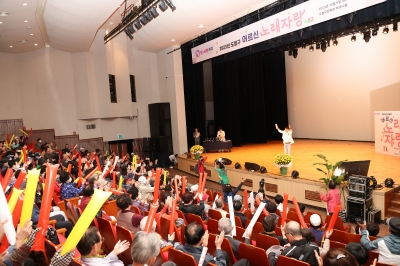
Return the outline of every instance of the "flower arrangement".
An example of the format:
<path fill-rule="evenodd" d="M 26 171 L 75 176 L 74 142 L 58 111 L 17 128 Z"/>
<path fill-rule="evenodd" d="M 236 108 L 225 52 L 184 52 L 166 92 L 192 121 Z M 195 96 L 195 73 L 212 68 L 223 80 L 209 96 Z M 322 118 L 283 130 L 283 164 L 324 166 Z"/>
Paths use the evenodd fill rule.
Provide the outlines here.
<path fill-rule="evenodd" d="M 284 154 L 279 154 L 275 156 L 274 159 L 275 166 L 279 168 L 286 167 L 290 167 L 292 164 L 292 157 L 290 155 Z"/>
<path fill-rule="evenodd" d="M 190 152 L 193 154 L 200 154 L 204 152 L 204 147 L 200 145 L 195 145 L 190 148 Z"/>

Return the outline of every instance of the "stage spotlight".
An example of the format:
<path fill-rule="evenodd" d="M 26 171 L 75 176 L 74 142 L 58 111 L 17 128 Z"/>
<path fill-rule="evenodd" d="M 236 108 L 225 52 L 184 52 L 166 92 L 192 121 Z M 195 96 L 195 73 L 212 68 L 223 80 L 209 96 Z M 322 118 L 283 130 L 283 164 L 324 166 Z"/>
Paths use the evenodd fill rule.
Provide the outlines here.
<path fill-rule="evenodd" d="M 372 31 L 372 36 L 377 36 L 378 34 L 379 27 L 375 27 Z"/>
<path fill-rule="evenodd" d="M 314 51 L 314 46 L 312 44 L 309 48 L 309 51 L 312 52 Z"/>
<path fill-rule="evenodd" d="M 338 42 L 336 38 L 335 39 L 333 42 L 333 45 L 336 46 L 338 45 Z"/>
<path fill-rule="evenodd" d="M 150 8 L 149 11 L 149 12 L 152 16 L 153 17 L 155 18 L 160 15 L 159 14 L 157 11 L 155 6 L 154 6 Z"/>
<path fill-rule="evenodd" d="M 316 49 L 320 49 L 320 43 L 317 43 L 316 45 Z"/>
<path fill-rule="evenodd" d="M 133 37 L 131 33 L 127 27 L 125 30 L 124 30 L 126 34 L 130 39 L 131 41 L 133 38 Z"/>
<path fill-rule="evenodd" d="M 321 51 L 324 52 L 326 51 L 327 47 L 327 45 L 325 41 L 321 42 Z"/>
<path fill-rule="evenodd" d="M 296 58 L 297 58 L 298 54 L 298 49 L 297 48 L 293 50 L 293 57 Z"/>
<path fill-rule="evenodd" d="M 263 165 L 260 169 L 261 174 L 262 173 L 266 173 L 267 171 L 267 170 Z"/>
<path fill-rule="evenodd" d="M 176 10 L 176 8 L 172 2 L 171 0 L 165 0 L 165 1 L 169 7 L 170 7 L 172 11 Z"/>
<path fill-rule="evenodd" d="M 129 24 L 127 28 L 130 33 L 132 34 L 136 31 L 135 30 L 133 26 L 133 23 L 132 23 L 130 24 Z"/>
<path fill-rule="evenodd" d="M 153 18 L 153 17 L 150 13 L 149 11 L 145 12 L 143 15 L 148 21 L 149 23 Z"/>
<path fill-rule="evenodd" d="M 372 31 L 368 30 L 364 32 L 364 36 L 363 38 L 367 44 L 371 38 L 371 32 Z"/>
<path fill-rule="evenodd" d="M 383 30 L 383 34 L 387 34 L 389 31 L 389 29 L 386 25 L 385 28 Z"/>
<path fill-rule="evenodd" d="M 293 170 L 291 174 L 291 176 L 293 179 L 297 179 L 299 176 L 299 172 L 295 170 Z"/>
<path fill-rule="evenodd" d="M 235 169 L 240 169 L 241 167 L 240 163 L 237 162 L 234 166 Z"/>
<path fill-rule="evenodd" d="M 293 51 L 291 50 L 289 50 L 288 54 L 290 55 L 288 56 L 292 56 L 293 55 Z"/>
<path fill-rule="evenodd" d="M 165 0 L 161 0 L 159 4 L 159 7 L 162 12 L 163 12 L 168 9 L 168 7 L 164 1 Z"/>
<path fill-rule="evenodd" d="M 139 20 L 138 20 L 133 23 L 138 31 L 142 26 Z"/>
<path fill-rule="evenodd" d="M 393 31 L 396 32 L 398 31 L 398 22 L 396 21 L 397 22 L 393 22 Z"/>
<path fill-rule="evenodd" d="M 142 25 L 145 25 L 149 22 L 145 16 L 141 16 L 140 19 L 139 19 Z"/>
<path fill-rule="evenodd" d="M 351 38 L 351 41 L 354 42 L 356 41 L 356 36 L 353 35 Z"/>

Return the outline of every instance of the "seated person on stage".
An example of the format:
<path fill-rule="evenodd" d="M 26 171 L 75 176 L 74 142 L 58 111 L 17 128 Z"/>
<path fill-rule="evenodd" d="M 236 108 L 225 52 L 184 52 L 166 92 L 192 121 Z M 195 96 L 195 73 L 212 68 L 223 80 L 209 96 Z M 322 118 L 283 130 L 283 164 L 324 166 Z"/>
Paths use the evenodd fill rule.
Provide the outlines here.
<path fill-rule="evenodd" d="M 276 225 L 276 220 L 271 216 L 265 216 L 263 220 L 262 221 L 262 225 L 265 231 L 260 233 L 268 236 L 273 237 L 279 240 L 280 245 L 283 246 L 288 243 L 288 242 L 285 235 L 283 233 L 282 236 L 276 235 L 275 231 Z"/>
<path fill-rule="evenodd" d="M 217 140 L 222 141 L 226 141 L 225 137 L 225 133 L 222 129 L 222 127 L 220 127 L 218 132 L 217 133 Z"/>
<path fill-rule="evenodd" d="M 134 234 L 140 230 L 140 223 L 143 218 L 143 216 L 139 214 L 137 214 L 131 209 L 132 205 L 132 200 L 128 194 L 122 194 L 117 197 L 116 204 L 117 206 L 120 210 L 117 215 L 116 220 L 117 218 L 117 224 L 122 226 L 126 228 L 132 232 Z"/>
<path fill-rule="evenodd" d="M 223 199 L 219 198 L 215 201 L 216 210 L 220 212 L 223 218 L 225 218 L 227 216 L 228 212 L 227 212 L 223 209 L 224 205 Z"/>
<path fill-rule="evenodd" d="M 230 219 L 228 218 L 223 218 L 218 221 L 218 228 L 220 232 L 224 231 L 225 238 L 227 238 L 231 244 L 232 250 L 237 260 L 238 257 L 238 253 L 239 247 L 242 242 L 233 238 L 232 233 L 233 227 Z M 252 229 L 246 231 L 245 240 L 244 244 L 245 243 L 250 245 L 250 238 L 252 234 Z"/>
<path fill-rule="evenodd" d="M 124 266 L 123 262 L 119 260 L 118 255 L 128 249 L 130 245 L 130 243 L 126 241 L 118 241 L 111 253 L 104 257 L 99 255 L 101 248 L 103 242 L 105 241 L 96 227 L 90 226 L 86 231 L 78 243 L 77 248 L 81 255 L 81 260 L 85 266 L 91 266 L 107 265 L 116 266 Z"/>
<path fill-rule="evenodd" d="M 197 192 L 195 196 L 193 196 L 193 193 L 189 192 L 185 192 L 181 197 L 182 202 L 183 200 L 183 204 L 181 204 L 179 208 L 183 213 L 186 217 L 188 213 L 191 213 L 200 216 L 204 221 L 205 217 L 204 215 L 204 211 L 205 205 L 204 207 L 203 195 L 202 193 L 198 194 Z M 193 201 L 197 196 L 200 200 L 200 204 L 199 205 L 195 205 L 194 206 Z"/>
<path fill-rule="evenodd" d="M 229 184 L 222 184 L 222 188 L 224 192 L 224 202 L 227 203 L 228 203 L 228 196 L 231 196 L 233 201 L 234 196 L 235 196 L 242 186 L 246 178 L 242 178 L 242 180 L 241 182 L 235 190 L 232 190 L 232 186 Z"/>

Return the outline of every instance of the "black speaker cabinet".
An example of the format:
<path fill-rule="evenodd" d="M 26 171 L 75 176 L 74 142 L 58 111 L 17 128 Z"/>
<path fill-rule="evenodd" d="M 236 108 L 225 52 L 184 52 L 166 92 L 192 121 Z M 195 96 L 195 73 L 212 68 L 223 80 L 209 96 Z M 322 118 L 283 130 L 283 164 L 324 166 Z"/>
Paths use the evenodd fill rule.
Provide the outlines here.
<path fill-rule="evenodd" d="M 258 164 L 249 162 L 245 162 L 245 169 L 251 171 L 258 171 L 260 170 L 260 166 Z"/>
<path fill-rule="evenodd" d="M 232 163 L 232 161 L 230 159 L 226 158 L 220 158 L 219 161 L 225 165 L 231 165 Z"/>
<path fill-rule="evenodd" d="M 171 122 L 170 107 L 170 103 L 156 103 L 152 104 L 149 104 L 149 117 L 151 138 L 152 140 L 150 144 L 150 150 L 153 151 L 162 152 L 173 153 L 172 134 Z"/>
<path fill-rule="evenodd" d="M 356 218 L 361 219 L 364 221 L 367 221 L 367 215 L 372 205 L 372 198 L 366 199 L 366 200 L 358 198 L 351 197 L 347 197 L 347 220 L 350 222 L 354 222 Z"/>

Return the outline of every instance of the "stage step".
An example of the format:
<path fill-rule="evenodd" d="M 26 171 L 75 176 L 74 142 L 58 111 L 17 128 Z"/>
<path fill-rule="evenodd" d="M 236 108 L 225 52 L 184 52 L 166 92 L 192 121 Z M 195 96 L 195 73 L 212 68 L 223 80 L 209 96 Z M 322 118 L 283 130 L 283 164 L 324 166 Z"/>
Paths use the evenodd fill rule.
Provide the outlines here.
<path fill-rule="evenodd" d="M 389 217 L 400 217 L 400 209 L 395 208 L 391 207 L 387 209 L 386 216 Z"/>
<path fill-rule="evenodd" d="M 391 202 L 391 206 L 389 207 L 392 207 L 396 209 L 399 209 L 400 211 L 400 200 L 392 200 Z"/>
<path fill-rule="evenodd" d="M 400 200 L 400 193 L 395 193 L 395 195 L 394 199 L 396 200 Z"/>

